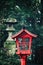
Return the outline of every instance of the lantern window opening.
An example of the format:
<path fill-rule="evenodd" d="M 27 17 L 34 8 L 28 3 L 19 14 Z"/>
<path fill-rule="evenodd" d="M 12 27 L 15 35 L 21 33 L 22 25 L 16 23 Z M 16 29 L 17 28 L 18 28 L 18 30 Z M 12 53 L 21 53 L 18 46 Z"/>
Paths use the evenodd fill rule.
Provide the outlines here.
<path fill-rule="evenodd" d="M 28 45 L 24 45 L 22 46 L 23 45 L 19 46 L 20 50 L 28 50 L 29 49 Z"/>
<path fill-rule="evenodd" d="M 29 40 L 31 39 L 27 38 L 23 38 L 19 37 L 18 39 L 19 45 L 20 50 L 28 50 L 29 48 Z"/>
<path fill-rule="evenodd" d="M 26 42 L 26 43 L 29 42 L 30 39 L 28 38 L 24 38 L 24 39 L 19 37 L 18 39 L 19 43 L 23 42 L 21 43 Z"/>
<path fill-rule="evenodd" d="M 22 42 L 23 39 L 19 37 L 18 39 L 19 43 L 23 43 Z"/>
<path fill-rule="evenodd" d="M 29 43 L 30 38 L 29 40 L 29 38 L 25 38 L 24 41 L 25 43 Z"/>

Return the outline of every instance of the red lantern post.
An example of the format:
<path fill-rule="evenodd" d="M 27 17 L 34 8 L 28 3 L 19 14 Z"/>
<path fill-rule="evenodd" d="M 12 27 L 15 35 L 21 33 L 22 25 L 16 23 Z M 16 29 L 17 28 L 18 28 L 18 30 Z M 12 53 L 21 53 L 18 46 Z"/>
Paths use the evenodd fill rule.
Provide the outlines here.
<path fill-rule="evenodd" d="M 28 55 L 32 54 L 31 48 L 32 44 L 32 39 L 33 37 L 37 37 L 37 35 L 33 34 L 25 29 L 20 30 L 17 34 L 16 34 L 12 36 L 12 39 L 16 39 L 17 52 L 15 53 L 18 54 L 20 56 L 21 60 L 21 65 L 26 65 L 26 60 Z"/>

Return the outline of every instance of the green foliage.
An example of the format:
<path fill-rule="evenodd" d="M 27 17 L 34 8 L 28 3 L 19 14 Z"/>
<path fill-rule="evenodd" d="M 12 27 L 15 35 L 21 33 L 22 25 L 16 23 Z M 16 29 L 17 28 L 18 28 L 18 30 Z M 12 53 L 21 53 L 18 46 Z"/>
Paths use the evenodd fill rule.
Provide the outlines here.
<path fill-rule="evenodd" d="M 20 65 L 20 61 L 17 59 L 19 58 L 16 54 L 13 56 L 7 56 L 6 52 L 4 51 L 7 49 L 1 49 L 0 52 L 0 65 L 18 65 L 19 64 Z"/>
<path fill-rule="evenodd" d="M 6 40 L 8 36 L 8 32 L 6 30 L 5 32 L 6 26 L 7 25 L 5 25 L 2 23 L 1 22 L 0 29 L 0 47 L 4 47 L 4 43 Z"/>
<path fill-rule="evenodd" d="M 35 50 L 37 48 L 37 46 L 43 46 L 43 22 L 41 21 L 41 8 L 43 7 L 41 6 L 41 2 L 39 2 L 39 0 L 7 0 L 6 1 L 4 0 L 2 1 L 0 0 L 2 2 L 0 4 L 1 7 L 0 7 L 1 10 L 0 10 L 0 17 L 2 21 L 3 18 L 7 20 L 7 18 L 12 17 L 12 18 L 16 18 L 18 22 L 18 24 L 14 25 L 15 31 L 13 34 L 19 31 L 21 28 L 23 28 L 24 25 L 26 29 L 29 30 L 29 31 L 38 35 L 38 37 L 37 38 L 33 40 L 32 50 L 33 50 L 32 59 L 31 61 L 33 60 L 34 61 L 33 59 L 34 57 L 33 56 L 35 54 Z M 17 61 L 14 60 L 17 60 L 15 55 L 15 57 L 13 56 L 13 57 L 9 57 L 5 55 L 7 58 L 4 60 L 4 57 L 3 57 L 4 55 L 2 55 L 3 53 L 1 55 L 0 58 L 2 58 L 3 57 L 3 60 L 0 60 L 0 65 L 17 65 L 17 64 L 19 65 Z M 6 41 L 7 35 L 9 34 L 7 32 L 2 32 L 2 31 L 0 32 L 1 42 L 3 42 L 1 43 L 2 44 L 4 43 L 4 41 Z M 6 25 L 3 25 L 3 24 L 0 27 L 1 30 L 5 30 L 6 29 Z M 43 17 L 43 14 L 42 14 L 42 17 Z M 7 34 L 5 35 L 5 34 Z M 40 0 L 41 1 L 41 0 Z M 13 61 L 12 61 L 13 60 Z M 2 62 L 3 62 L 3 63 Z"/>

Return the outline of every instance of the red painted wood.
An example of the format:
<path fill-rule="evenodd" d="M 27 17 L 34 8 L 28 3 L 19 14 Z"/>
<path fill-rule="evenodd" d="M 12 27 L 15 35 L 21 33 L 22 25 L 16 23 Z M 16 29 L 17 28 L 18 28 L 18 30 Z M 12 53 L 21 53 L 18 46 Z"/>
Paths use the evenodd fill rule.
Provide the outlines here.
<path fill-rule="evenodd" d="M 16 44 L 17 50 L 16 54 L 18 54 L 21 58 L 21 65 L 26 65 L 26 60 L 28 55 L 32 54 L 31 49 L 32 43 L 32 39 L 33 37 L 37 37 L 37 35 L 33 34 L 25 29 L 23 29 L 16 34 L 11 37 L 14 39 L 16 38 Z M 27 38 L 30 40 L 27 42 L 25 42 L 26 37 Z M 19 41 L 18 38 L 21 38 L 22 41 Z M 25 49 L 27 45 L 28 49 Z"/>
<path fill-rule="evenodd" d="M 33 34 L 25 29 L 21 29 L 18 33 L 12 36 L 13 39 L 20 35 L 21 35 L 21 33 L 25 32 L 29 35 L 33 37 L 37 37 L 37 35 Z"/>
<path fill-rule="evenodd" d="M 21 65 L 26 65 L 27 57 L 28 56 L 25 55 L 21 56 Z"/>

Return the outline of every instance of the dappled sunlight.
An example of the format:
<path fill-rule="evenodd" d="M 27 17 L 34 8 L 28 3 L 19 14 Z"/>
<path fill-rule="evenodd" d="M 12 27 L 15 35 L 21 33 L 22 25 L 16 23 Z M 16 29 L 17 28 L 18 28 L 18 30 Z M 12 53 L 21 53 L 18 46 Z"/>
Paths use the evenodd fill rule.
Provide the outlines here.
<path fill-rule="evenodd" d="M 7 55 L 14 55 L 16 51 L 16 45 L 10 45 L 10 49 L 7 51 Z"/>

